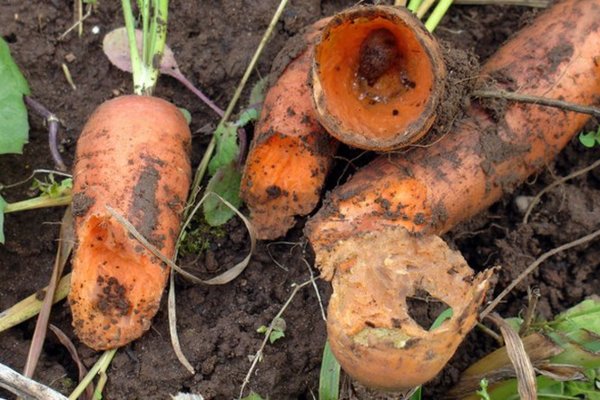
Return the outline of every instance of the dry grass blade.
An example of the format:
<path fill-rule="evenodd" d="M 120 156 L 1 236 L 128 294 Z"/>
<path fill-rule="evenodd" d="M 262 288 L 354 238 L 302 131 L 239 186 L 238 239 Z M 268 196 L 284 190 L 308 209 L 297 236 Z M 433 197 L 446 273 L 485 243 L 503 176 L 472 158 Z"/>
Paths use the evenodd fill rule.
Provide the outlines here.
<path fill-rule="evenodd" d="M 585 236 L 560 246 L 553 249 L 543 254 L 526 268 L 523 272 L 504 289 L 480 314 L 480 320 L 483 320 L 502 300 L 509 293 L 527 276 L 531 273 L 543 262 L 554 255 L 571 248 L 591 241 L 600 236 L 600 229 Z"/>
<path fill-rule="evenodd" d="M 58 248 L 52 275 L 41 306 L 24 370 L 24 375 L 28 377 L 32 377 L 41 353 L 47 330 L 48 322 L 57 286 L 65 265 L 73 248 L 74 241 L 73 218 L 70 205 L 66 210 L 62 220 Z"/>
<path fill-rule="evenodd" d="M 250 250 L 247 256 L 233 267 L 221 274 L 209 280 L 203 280 L 177 266 L 174 261 L 167 258 L 141 235 L 129 221 L 115 211 L 112 207 L 106 206 L 107 210 L 149 251 L 172 268 L 172 270 L 178 272 L 188 279 L 195 283 L 214 285 L 220 285 L 225 284 L 236 278 L 248 265 L 256 246 L 256 239 L 253 228 L 248 219 L 235 208 L 231 203 L 214 193 L 207 193 L 196 205 L 189 215 L 182 227 L 180 232 L 183 232 L 189 224 L 203 202 L 210 195 L 217 196 L 224 204 L 235 212 L 243 221 L 249 233 L 250 239 Z M 195 370 L 184 355 L 179 342 L 176 325 L 177 320 L 176 315 L 176 303 L 173 276 L 171 272 L 170 281 L 170 286 L 168 302 L 169 328 L 173 349 L 178 359 L 181 363 L 191 374 L 195 374 Z M 182 237 L 180 233 L 177 243 L 179 243 Z"/>
<path fill-rule="evenodd" d="M 8 309 L 0 313 L 0 333 L 19 324 L 38 314 L 43 303 L 38 297 L 39 292 L 31 295 L 17 303 Z M 69 290 L 71 273 L 64 276 L 57 285 L 53 301 L 54 305 L 59 301 L 63 300 L 67 295 Z M 40 290 L 44 293 L 48 291 L 48 286 Z"/>
<path fill-rule="evenodd" d="M 39 400 L 68 400 L 66 397 L 50 388 L 22 375 L 8 367 L 0 363 L 0 387 L 4 388 L 9 391 L 23 398 Z"/>
<path fill-rule="evenodd" d="M 71 357 L 78 367 L 79 381 L 82 381 L 88 372 L 86 367 L 81 361 L 78 355 L 76 348 L 72 342 L 64 332 L 57 327 L 49 323 L 49 327 L 56 336 L 61 343 L 68 351 Z M 91 383 L 86 389 L 85 394 L 79 398 L 82 400 L 89 400 L 93 399 L 93 393 L 94 389 Z"/>
<path fill-rule="evenodd" d="M 448 393 L 451 398 L 463 398 L 475 392 L 480 386 L 480 382 L 484 377 L 488 380 L 490 384 L 515 377 L 515 372 L 507 353 L 506 347 L 503 347 L 493 352 L 470 366 L 461 374 L 459 382 Z M 543 334 L 538 333 L 534 333 L 522 339 L 524 348 L 536 371 L 542 371 L 549 367 L 547 360 L 556 355 L 561 353 L 563 349 Z"/>
<path fill-rule="evenodd" d="M 248 371 L 240 389 L 240 393 L 238 399 L 242 399 L 243 394 L 247 385 L 250 381 L 250 378 L 258 362 L 262 359 L 262 355 L 265 347 L 274 328 L 275 322 L 279 320 L 299 290 L 313 282 L 315 278 L 313 278 L 298 285 L 294 284 L 294 288 L 291 293 L 287 300 L 281 308 L 277 314 L 271 321 L 267 330 L 264 334 L 264 338 L 262 343 L 260 347 L 253 357 L 251 366 Z"/>
<path fill-rule="evenodd" d="M 518 384 L 518 392 L 522 400 L 533 400 L 537 399 L 537 388 L 535 372 L 532 364 L 526 351 L 522 340 L 509 324 L 496 313 L 492 313 L 487 317 L 499 327 L 506 344 L 506 352 L 515 370 Z"/>
<path fill-rule="evenodd" d="M 532 200 L 528 207 L 523 219 L 523 223 L 527 225 L 530 214 L 535 206 L 539 201 L 542 195 L 546 193 L 550 190 L 559 185 L 569 180 L 584 174 L 599 166 L 600 166 L 600 159 L 590 165 L 586 167 L 576 171 L 566 176 L 559 179 L 547 186 L 538 193 Z"/>
<path fill-rule="evenodd" d="M 471 93 L 471 96 L 478 98 L 494 98 L 505 99 L 518 102 L 527 103 L 551 107 L 592 115 L 596 117 L 600 117 L 600 109 L 593 106 L 589 106 L 541 96 L 537 96 L 501 90 L 476 90 Z"/>
<path fill-rule="evenodd" d="M 256 244 L 256 240 L 252 226 L 247 218 L 236 209 L 231 203 L 214 193 L 208 193 L 203 199 L 210 195 L 217 196 L 223 203 L 229 207 L 241 218 L 249 232 L 250 236 L 250 250 L 248 255 L 241 261 L 234 266 L 223 273 L 213 278 L 206 280 L 201 279 L 183 269 L 177 265 L 171 260 L 166 257 L 154 246 L 147 241 L 137 230 L 134 226 L 115 210 L 109 206 L 105 207 L 113 217 L 120 223 L 148 250 L 178 273 L 182 275 L 186 278 L 195 283 L 211 285 L 220 285 L 228 283 L 237 277 L 248 265 L 251 257 L 255 250 Z M 203 203 L 200 200 L 199 204 Z"/>
<path fill-rule="evenodd" d="M 178 337 L 177 326 L 176 303 L 174 276 L 174 271 L 171 271 L 170 276 L 168 299 L 168 312 L 169 330 L 173 349 L 179 362 L 193 375 L 195 375 L 195 370 L 184 354 L 181 348 L 180 342 Z"/>

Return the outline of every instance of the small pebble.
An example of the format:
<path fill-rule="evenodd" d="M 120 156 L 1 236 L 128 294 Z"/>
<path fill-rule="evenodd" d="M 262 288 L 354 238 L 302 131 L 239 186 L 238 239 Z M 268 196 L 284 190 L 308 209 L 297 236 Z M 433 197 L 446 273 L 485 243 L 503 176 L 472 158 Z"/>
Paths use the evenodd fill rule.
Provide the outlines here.
<path fill-rule="evenodd" d="M 529 207 L 534 198 L 533 196 L 518 196 L 514 199 L 514 203 L 517 209 L 521 214 L 525 214 L 525 213 Z"/>
<path fill-rule="evenodd" d="M 100 29 L 99 26 L 93 26 L 91 30 L 92 34 L 95 34 L 96 35 L 100 33 Z"/>

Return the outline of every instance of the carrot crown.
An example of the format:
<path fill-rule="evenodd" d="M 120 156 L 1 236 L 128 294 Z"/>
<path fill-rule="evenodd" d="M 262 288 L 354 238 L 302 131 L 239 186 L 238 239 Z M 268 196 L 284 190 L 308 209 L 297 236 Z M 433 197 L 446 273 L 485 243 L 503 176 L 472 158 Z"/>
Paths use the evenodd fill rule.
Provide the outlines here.
<path fill-rule="evenodd" d="M 152 95 L 155 86 L 159 75 L 160 67 L 160 62 L 164 52 L 166 41 L 168 10 L 168 0 L 138 0 L 137 3 L 141 15 L 142 27 L 142 55 L 139 54 L 135 35 L 135 20 L 130 0 L 122 0 L 122 5 L 128 37 L 131 56 L 132 71 L 134 83 L 134 93 L 140 95 Z"/>

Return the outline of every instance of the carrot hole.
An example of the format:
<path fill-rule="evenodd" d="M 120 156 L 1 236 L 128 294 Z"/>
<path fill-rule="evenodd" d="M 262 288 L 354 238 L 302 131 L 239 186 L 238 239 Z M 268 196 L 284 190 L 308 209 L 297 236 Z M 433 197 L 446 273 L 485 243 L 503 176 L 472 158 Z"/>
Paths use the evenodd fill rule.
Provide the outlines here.
<path fill-rule="evenodd" d="M 408 314 L 419 326 L 425 330 L 429 330 L 434 322 L 440 314 L 450 307 L 447 303 L 431 294 L 426 290 L 418 287 L 413 296 L 407 297 Z"/>

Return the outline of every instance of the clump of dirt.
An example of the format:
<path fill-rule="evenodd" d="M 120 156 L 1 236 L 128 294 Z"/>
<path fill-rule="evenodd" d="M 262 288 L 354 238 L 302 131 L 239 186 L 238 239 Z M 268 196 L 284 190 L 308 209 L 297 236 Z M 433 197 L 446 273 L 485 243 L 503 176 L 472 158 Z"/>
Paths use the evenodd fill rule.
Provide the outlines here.
<path fill-rule="evenodd" d="M 183 350 L 197 372 L 193 376 L 179 363 L 171 349 L 164 300 L 151 328 L 143 337 L 118 352 L 110 368 L 105 398 L 163 399 L 179 391 L 200 393 L 207 399 L 235 398 L 264 336 L 255 330 L 269 323 L 289 297 L 293 285 L 310 279 L 312 258 L 301 237 L 301 225 L 278 244 L 261 243 L 245 273 L 226 286 L 196 286 L 180 278 L 176 279 L 178 327 Z M 2 4 L 0 35 L 9 42 L 10 50 L 29 81 L 33 96 L 54 111 L 64 122 L 60 132 L 62 155 L 69 164 L 73 160 L 74 144 L 86 119 L 102 101 L 132 90 L 131 76 L 112 67 L 100 50 L 103 34 L 123 24 L 117 2 L 99 2 L 99 8 L 85 22 L 82 38 L 73 31 L 62 41 L 57 38 L 73 24 L 71 2 L 54 0 L 26 2 L 10 0 Z M 587 150 L 574 140 L 566 150 L 536 178 L 446 236 L 477 272 L 499 264 L 495 292 L 499 292 L 541 253 L 600 227 L 600 171 L 596 170 L 548 192 L 534 210 L 530 223 L 525 225 L 514 198 L 533 195 L 555 180 L 600 158 L 600 149 Z M 229 0 L 200 6 L 195 2 L 179 2 L 170 11 L 168 41 L 183 72 L 222 108 L 226 106 L 279 1 L 270 0 L 241 3 Z M 284 338 L 268 345 L 247 387 L 263 396 L 276 399 L 310 398 L 317 392 L 319 367 L 326 334 L 318 298 L 311 284 L 299 291 L 283 316 L 287 324 Z M 5 216 L 6 245 L 0 247 L 0 311 L 47 285 L 51 273 L 62 210 L 44 209 Z M 496 310 L 504 316 L 515 316 L 527 304 L 526 295 L 529 284 L 540 289 L 539 313 L 547 318 L 598 292 L 600 248 L 589 243 L 549 259 Z M 472 52 L 483 61 L 532 14 L 522 8 L 497 6 L 475 7 L 453 6 L 436 33 L 454 48 Z M 250 246 L 242 223 L 234 220 L 225 226 L 222 235 L 208 238 L 208 248 L 201 253 L 188 255 L 180 261 L 182 267 L 205 276 L 220 272 L 244 258 Z M 257 67 L 260 75 L 266 76 L 279 49 L 305 26 L 355 2 L 308 0 L 289 4 Z M 207 107 L 175 81 L 163 75 L 155 94 L 189 110 L 192 114 L 193 162 L 197 166 L 217 118 Z M 53 167 L 42 120 L 32 114 L 30 140 L 23 155 L 0 156 L 0 183 L 14 183 L 30 175 L 33 169 Z M 478 330 L 472 332 L 443 372 L 424 388 L 424 399 L 440 398 L 469 364 L 494 348 L 494 341 Z M 66 349 L 50 334 L 34 379 L 68 394 L 74 387 L 78 372 Z M 18 370 L 23 368 L 35 323 L 31 320 L 0 334 L 0 362 Z M 74 340 L 83 362 L 90 368 L 100 355 L 78 342 L 73 332 L 69 307 L 63 303 L 55 306 L 50 320 Z M 387 395 L 371 393 L 344 377 L 342 398 L 391 398 Z M 27 197 L 27 184 L 1 192 L 9 202 Z M 328 283 L 319 281 L 317 286 L 325 307 L 331 291 Z M 467 78 L 477 76 L 476 65 L 470 56 L 464 68 Z M 78 89 L 71 89 L 60 66 L 65 62 Z M 427 313 L 427 304 L 415 304 L 416 312 Z"/>

